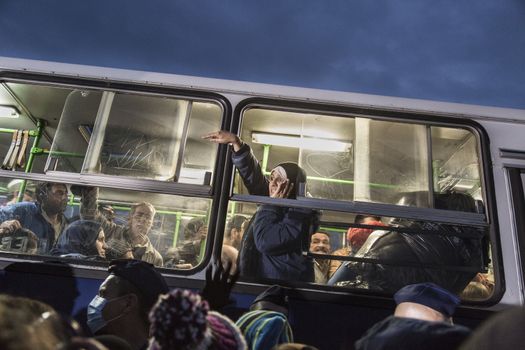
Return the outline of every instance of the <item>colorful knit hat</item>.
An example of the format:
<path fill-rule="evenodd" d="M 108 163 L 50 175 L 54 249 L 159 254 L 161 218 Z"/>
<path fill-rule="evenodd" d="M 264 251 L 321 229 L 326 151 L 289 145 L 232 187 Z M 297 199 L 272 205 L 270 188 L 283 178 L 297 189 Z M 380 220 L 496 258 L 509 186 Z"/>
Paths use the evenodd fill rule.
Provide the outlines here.
<path fill-rule="evenodd" d="M 252 350 L 263 350 L 270 349 L 274 346 L 280 344 L 293 342 L 293 336 L 291 328 L 285 315 L 279 312 L 263 310 L 249 311 L 241 317 L 236 323 L 241 330 L 245 338 L 249 348 Z"/>
<path fill-rule="evenodd" d="M 203 350 L 207 349 L 228 350 L 246 350 L 246 344 L 238 327 L 225 316 L 213 311 L 209 311 L 208 303 L 197 294 L 187 290 L 175 289 L 161 296 L 151 311 L 149 317 L 151 323 L 150 328 L 150 350 Z"/>

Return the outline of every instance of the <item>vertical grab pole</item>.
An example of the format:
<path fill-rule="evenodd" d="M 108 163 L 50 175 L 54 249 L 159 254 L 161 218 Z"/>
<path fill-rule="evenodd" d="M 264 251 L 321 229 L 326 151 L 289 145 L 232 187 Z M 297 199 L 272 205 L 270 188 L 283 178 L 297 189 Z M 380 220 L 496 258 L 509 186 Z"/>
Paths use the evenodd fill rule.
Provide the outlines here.
<path fill-rule="evenodd" d="M 173 239 L 172 247 L 176 247 L 177 245 L 179 235 L 181 219 L 182 217 L 182 213 L 180 212 L 176 212 L 176 219 L 175 228 L 174 232 Z"/>
<path fill-rule="evenodd" d="M 38 148 L 43 132 L 45 125 L 44 121 L 38 118 L 37 122 L 37 126 L 36 133 L 33 134 L 34 138 L 32 148 L 31 146 L 30 152 L 25 169 L 25 172 L 28 173 L 32 171 L 34 160 L 36 155 L 34 151 Z M 27 180 L 23 180 L 20 187 L 18 195 L 17 202 L 19 202 L 23 200 L 26 188 Z"/>

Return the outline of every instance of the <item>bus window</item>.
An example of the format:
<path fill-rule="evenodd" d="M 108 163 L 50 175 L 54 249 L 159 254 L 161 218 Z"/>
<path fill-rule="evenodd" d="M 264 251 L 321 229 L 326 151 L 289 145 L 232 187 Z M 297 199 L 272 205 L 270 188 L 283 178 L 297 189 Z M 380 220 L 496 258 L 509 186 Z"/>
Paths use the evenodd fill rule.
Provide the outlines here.
<path fill-rule="evenodd" d="M 3 169 L 10 170 L 14 169 L 42 173 L 45 167 L 47 156 L 44 152 L 50 150 L 52 139 L 62 112 L 63 107 L 68 96 L 71 92 L 71 89 L 59 87 L 6 82 L 0 85 L 0 104 L 11 106 L 19 112 L 15 118 L 0 118 L 0 159 L 5 162 L 11 145 L 14 139 L 14 131 L 30 130 L 32 132 L 27 141 L 25 153 L 25 163 L 21 157 L 22 162 L 13 162 L 7 166 L 2 166 Z M 45 117 L 45 122 L 48 127 L 39 137 L 37 136 L 39 128 L 36 125 L 36 117 L 42 118 Z M 31 155 L 30 151 L 33 145 L 35 145 L 33 161 L 29 161 Z M 31 111 L 31 117 L 24 113 L 25 110 Z M 33 143 L 37 137 L 40 142 Z M 43 130 L 44 125 L 42 124 L 40 130 Z"/>
<path fill-rule="evenodd" d="M 217 102 L 160 95 L 142 95 L 130 92 L 96 90 L 91 88 L 43 86 L 39 85 L 7 82 L 3 85 L 37 116 L 42 118 L 45 130 L 41 137 L 36 138 L 36 130 L 31 134 L 32 138 L 27 143 L 27 150 L 31 149 L 33 139 L 37 138 L 38 142 L 31 151 L 36 160 L 16 167 L 33 172 L 49 172 L 53 171 L 89 174 L 100 174 L 204 185 L 210 185 L 216 157 L 216 148 L 200 139 L 201 133 L 213 131 L 220 127 L 223 111 Z M 24 116 L 2 123 L 2 128 L 25 129 L 36 129 Z M 7 154 L 11 141 L 12 133 L 1 133 L 0 138 L 2 154 Z"/>
<path fill-rule="evenodd" d="M 318 229 L 309 237 L 306 247 L 312 257 L 314 276 L 311 283 L 359 291 L 368 291 L 392 293 L 406 284 L 427 281 L 432 281 L 458 293 L 466 300 L 485 300 L 491 297 L 494 287 L 494 277 L 483 255 L 482 239 L 486 234 L 486 230 L 464 226 L 439 224 L 433 222 L 329 211 L 321 211 Z M 251 203 L 231 201 L 229 208 L 223 244 L 223 264 L 230 260 L 232 252 L 236 258 L 241 245 L 244 234 L 254 234 L 249 227 L 250 220 L 257 211 L 257 206 Z M 256 276 L 243 276 L 246 281 L 264 281 Z"/>
<path fill-rule="evenodd" d="M 325 206 L 325 210 L 317 211 L 321 225 L 306 240 L 296 243 L 313 258 L 315 274 L 309 282 L 333 287 L 392 293 L 406 284 L 433 281 L 459 294 L 466 300 L 485 300 L 490 298 L 494 289 L 494 277 L 492 271 L 488 224 L 484 218 L 485 209 L 480 166 L 478 135 L 468 128 L 434 125 L 414 121 L 375 119 L 371 117 L 331 115 L 321 113 L 290 111 L 259 107 L 245 108 L 242 121 L 241 139 L 250 146 L 265 175 L 281 162 L 296 162 L 307 174 L 305 200 L 297 202 L 297 207 L 314 209 Z M 244 242 L 239 247 L 239 236 L 253 234 L 245 225 L 241 231 L 237 222 L 247 222 L 260 211 L 256 205 L 273 205 L 268 200 L 244 195 L 249 194 L 237 173 L 234 185 L 234 198 L 240 200 L 230 202 L 223 244 L 238 249 L 244 249 Z M 335 206 L 338 202 L 367 203 L 368 214 L 352 212 L 352 206 L 337 206 L 341 211 L 326 210 Z M 401 212 L 397 206 L 412 206 L 414 215 Z M 455 211 L 462 211 L 461 218 L 470 217 L 476 224 L 465 223 Z M 391 211 L 391 218 L 376 214 L 386 208 Z M 267 254 L 258 248 L 261 243 L 255 233 L 256 247 L 260 254 Z M 442 211 L 450 211 L 451 217 L 443 221 Z"/>
<path fill-rule="evenodd" d="M 53 155 L 60 156 L 51 159 L 50 169 L 96 174 L 102 174 L 209 185 L 215 159 L 216 151 L 197 137 L 197 133 L 218 128 L 221 120 L 222 110 L 217 104 L 157 96 L 144 96 L 127 93 L 75 91 L 68 97 L 51 151 Z M 78 111 L 87 100 L 96 100 L 88 116 L 84 119 Z M 70 160 L 78 156 L 80 160 L 75 161 Z"/>
<path fill-rule="evenodd" d="M 204 257 L 211 200 L 170 195 L 81 186 L 39 182 L 16 179 L 0 178 L 0 232 L 1 238 L 0 253 L 9 254 L 27 254 L 50 255 L 87 262 L 104 262 L 119 258 L 135 258 L 147 261 L 159 267 L 178 269 L 191 269 L 200 263 Z M 23 189 L 25 194 L 22 201 L 18 200 Z M 103 242 L 97 250 L 97 241 Z M 104 246 L 102 255 L 100 250 Z"/>
<path fill-rule="evenodd" d="M 483 199 L 480 178 L 477 139 L 468 129 L 432 126 L 410 122 L 396 122 L 359 117 L 345 117 L 252 108 L 245 110 L 241 138 L 250 145 L 256 157 L 260 160 L 264 172 L 267 176 L 272 168 L 283 161 L 297 162 L 307 173 L 307 196 L 324 199 L 408 205 L 420 207 L 433 207 L 434 195 L 450 191 L 469 193 L 481 204 Z M 401 193 L 413 193 L 413 200 L 405 203 L 398 203 Z M 237 193 L 247 193 L 238 180 Z"/>

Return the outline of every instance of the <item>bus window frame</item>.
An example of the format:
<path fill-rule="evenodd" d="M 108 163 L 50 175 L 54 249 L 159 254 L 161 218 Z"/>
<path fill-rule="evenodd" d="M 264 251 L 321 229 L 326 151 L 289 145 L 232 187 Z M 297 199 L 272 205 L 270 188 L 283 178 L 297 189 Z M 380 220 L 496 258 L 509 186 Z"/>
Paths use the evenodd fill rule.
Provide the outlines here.
<path fill-rule="evenodd" d="M 436 113 L 431 114 L 422 112 L 393 110 L 368 106 L 348 105 L 300 101 L 258 97 L 243 99 L 236 105 L 232 119 L 230 132 L 239 135 L 242 128 L 243 116 L 245 111 L 252 108 L 262 108 L 281 111 L 320 114 L 325 116 L 354 118 L 359 117 L 395 122 L 415 123 L 423 125 L 469 129 L 476 137 L 478 157 L 480 164 L 480 179 L 485 209 L 485 223 L 488 227 L 488 237 L 492 246 L 491 255 L 494 271 L 494 291 L 490 298 L 482 301 L 466 301 L 469 305 L 490 306 L 498 303 L 503 296 L 505 289 L 499 230 L 492 165 L 490 153 L 490 139 L 484 127 L 472 119 L 461 119 L 461 114 L 454 118 L 454 116 Z M 286 202 L 295 200 L 278 199 L 258 196 L 233 194 L 235 177 L 234 168 L 231 158 L 232 150 L 228 149 L 227 163 L 225 173 L 225 179 L 229 179 L 229 198 L 227 202 L 239 200 L 243 201 L 254 200 L 277 205 L 299 206 L 314 209 L 323 209 L 305 203 L 300 205 Z M 345 289 L 329 286 L 310 283 L 283 281 L 293 287 L 322 290 L 329 292 L 345 292 L 362 294 L 363 290 L 353 289 Z M 428 208 L 421 208 L 403 207 L 405 213 L 409 211 L 416 213 L 421 209 L 429 210 L 430 213 L 447 212 L 451 211 Z M 384 204 L 374 203 L 368 203 L 364 206 L 359 203 L 360 208 L 377 208 Z M 296 200 L 295 202 L 309 201 L 314 202 L 311 198 Z M 341 210 L 346 204 L 337 204 Z M 432 221 L 433 216 L 427 217 L 427 221 Z M 374 292 L 363 291 L 367 294 L 375 294 Z M 367 209 L 366 214 L 375 213 Z M 328 202 L 323 199 L 317 199 L 321 202 Z M 479 215 L 481 214 L 468 213 L 470 215 Z M 352 212 L 347 209 L 342 212 Z M 463 217 L 467 213 L 460 213 Z"/>
<path fill-rule="evenodd" d="M 506 170 L 509 182 L 511 200 L 513 211 L 512 213 L 516 227 L 519 256 L 520 263 L 522 274 L 521 273 L 522 283 L 525 283 L 525 276 L 522 275 L 525 270 L 525 189 L 523 183 L 525 176 L 525 168 L 515 167 L 506 167 Z"/>
<path fill-rule="evenodd" d="M 189 197 L 207 198 L 211 200 L 208 221 L 209 228 L 202 260 L 194 267 L 190 269 L 176 269 L 157 267 L 160 271 L 168 276 L 183 276 L 194 275 L 202 271 L 209 263 L 212 258 L 218 219 L 221 215 L 225 215 L 226 211 L 220 211 L 221 205 L 223 177 L 224 173 L 226 152 L 224 148 L 218 147 L 212 178 L 212 185 L 199 185 L 169 182 L 149 179 L 129 178 L 112 175 L 96 174 L 87 174 L 60 172 L 38 173 L 26 173 L 22 171 L 14 171 L 0 170 L 0 177 L 51 182 L 60 182 L 73 185 L 94 186 L 125 190 L 133 192 L 144 192 L 159 193 Z M 217 103 L 222 109 L 220 127 L 225 130 L 231 123 L 232 107 L 230 101 L 221 94 L 197 89 L 184 89 L 153 84 L 104 79 L 45 74 L 7 70 L 0 70 L 0 84 L 7 83 L 29 84 L 72 89 L 89 89 L 103 91 L 121 92 L 145 96 L 154 96 L 187 99 L 193 101 L 207 101 Z M 0 261 L 45 261 L 63 259 L 46 255 L 30 255 L 17 253 L 0 252 Z M 64 259 L 64 261 L 84 268 L 89 271 L 96 271 L 100 269 L 99 264 L 93 264 L 76 260 Z M 87 276 L 92 276 L 88 271 Z"/>

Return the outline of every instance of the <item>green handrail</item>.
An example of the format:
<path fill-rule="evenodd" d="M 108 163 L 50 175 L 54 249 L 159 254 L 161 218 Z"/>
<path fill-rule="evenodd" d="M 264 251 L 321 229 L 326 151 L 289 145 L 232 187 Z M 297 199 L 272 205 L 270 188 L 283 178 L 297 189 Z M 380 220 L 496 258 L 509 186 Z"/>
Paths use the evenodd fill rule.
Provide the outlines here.
<path fill-rule="evenodd" d="M 38 118 L 37 123 L 37 129 L 29 132 L 29 136 L 34 136 L 33 144 L 26 164 L 25 169 L 25 173 L 31 173 L 35 157 L 35 154 L 32 152 L 34 148 L 37 148 L 40 142 L 43 132 L 45 125 L 44 121 Z M 23 180 L 20 186 L 18 195 L 17 202 L 19 202 L 23 200 L 27 184 L 27 180 Z"/>

